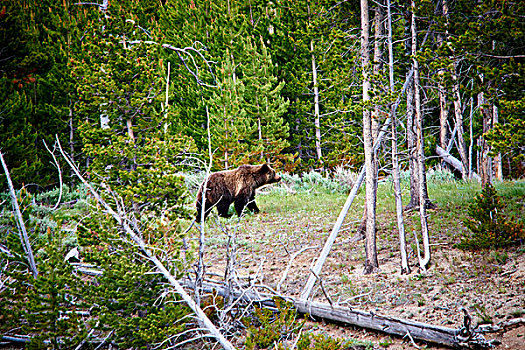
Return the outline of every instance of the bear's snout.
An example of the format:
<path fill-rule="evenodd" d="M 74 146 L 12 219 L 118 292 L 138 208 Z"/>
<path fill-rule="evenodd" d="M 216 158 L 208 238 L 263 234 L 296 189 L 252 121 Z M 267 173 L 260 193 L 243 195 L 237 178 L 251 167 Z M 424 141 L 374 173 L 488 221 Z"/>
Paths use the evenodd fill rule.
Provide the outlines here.
<path fill-rule="evenodd" d="M 281 180 L 281 176 L 280 176 L 277 174 L 275 174 L 273 181 L 275 182 L 279 182 Z"/>

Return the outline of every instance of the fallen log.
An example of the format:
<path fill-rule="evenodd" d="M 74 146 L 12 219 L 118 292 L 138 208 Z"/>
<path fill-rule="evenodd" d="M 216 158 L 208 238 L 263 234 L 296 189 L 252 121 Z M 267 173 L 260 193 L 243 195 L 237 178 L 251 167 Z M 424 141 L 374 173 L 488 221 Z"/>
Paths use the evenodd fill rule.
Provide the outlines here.
<path fill-rule="evenodd" d="M 470 316 L 464 318 L 464 325 L 458 329 L 445 327 L 383 315 L 351 308 L 300 299 L 284 296 L 283 299 L 291 302 L 300 314 L 307 315 L 313 319 L 318 318 L 334 322 L 342 323 L 385 333 L 391 335 L 403 337 L 408 335 L 415 340 L 423 341 L 454 348 L 477 346 L 479 348 L 488 348 L 493 346 L 491 341 L 486 341 L 479 330 L 470 328 Z M 246 292 L 228 290 L 222 283 L 205 282 L 202 287 L 208 292 L 215 292 L 222 296 L 228 294 L 246 302 L 255 303 L 265 307 L 276 308 L 276 305 L 271 294 Z M 183 281 L 184 285 L 191 288 L 191 282 Z"/>
<path fill-rule="evenodd" d="M 462 168 L 463 168 L 461 161 L 456 158 L 449 153 L 441 147 L 438 145 L 436 145 L 436 152 L 445 162 L 449 164 L 455 169 L 460 172 L 462 172 Z M 477 173 L 473 172 L 472 172 L 470 176 L 478 181 L 481 181 L 481 179 Z"/>

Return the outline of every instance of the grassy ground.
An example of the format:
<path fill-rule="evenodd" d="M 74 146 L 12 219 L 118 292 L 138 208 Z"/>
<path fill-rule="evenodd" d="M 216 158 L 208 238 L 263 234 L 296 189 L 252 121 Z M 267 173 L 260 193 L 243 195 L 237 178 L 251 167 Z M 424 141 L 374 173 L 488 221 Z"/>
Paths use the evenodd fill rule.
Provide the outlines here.
<path fill-rule="evenodd" d="M 419 231 L 418 211 L 405 213 L 405 225 L 408 237 L 409 255 L 412 274 L 400 275 L 400 255 L 394 202 L 391 183 L 387 181 L 378 186 L 378 250 L 381 272 L 373 275 L 363 275 L 364 243 L 351 241 L 361 217 L 363 208 L 363 190 L 357 197 L 348 214 L 344 225 L 323 268 L 321 278 L 332 300 L 343 305 L 423 322 L 455 328 L 461 326 L 462 318 L 460 308 L 465 306 L 476 322 L 495 323 L 525 315 L 525 245 L 489 251 L 462 251 L 454 247 L 468 231 L 463 224 L 469 203 L 480 190 L 478 183 L 432 180 L 428 186 L 430 199 L 437 205 L 437 209 L 429 211 L 429 228 L 432 248 L 432 265 L 424 274 L 418 270 L 414 233 Z M 227 233 L 233 233 L 237 240 L 236 268 L 239 278 L 247 278 L 275 289 L 286 295 L 298 297 L 308 277 L 309 268 L 315 261 L 346 199 L 346 193 L 331 192 L 322 187 L 316 186 L 291 194 L 283 189 L 266 190 L 265 194 L 257 195 L 257 202 L 262 212 L 257 215 L 248 215 L 240 219 L 235 216 L 227 220 L 212 217 L 206 225 L 208 240 L 207 261 L 208 271 L 224 276 Z M 311 330 L 342 337 L 362 338 L 374 341 L 376 345 L 392 349 L 403 348 L 410 349 L 411 345 L 379 335 L 370 335 L 341 326 L 313 324 Z M 495 185 L 507 206 L 506 211 L 523 220 L 525 212 L 525 182 L 508 182 Z M 508 340 L 509 332 L 496 335 L 513 348 L 524 341 L 525 330 L 522 326 Z M 326 298 L 317 283 L 312 294 L 315 299 L 326 303 Z M 406 185 L 403 191 L 404 201 L 409 200 Z M 291 255 L 304 249 L 292 262 Z M 284 275 L 289 264 L 290 270 Z"/>

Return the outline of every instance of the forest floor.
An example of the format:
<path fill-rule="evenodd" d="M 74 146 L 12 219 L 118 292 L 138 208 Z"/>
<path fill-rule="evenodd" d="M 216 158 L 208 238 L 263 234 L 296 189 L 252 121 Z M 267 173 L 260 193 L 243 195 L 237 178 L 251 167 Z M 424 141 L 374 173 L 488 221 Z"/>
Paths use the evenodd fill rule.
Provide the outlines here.
<path fill-rule="evenodd" d="M 462 307 L 468 310 L 473 319 L 473 324 L 488 323 L 495 325 L 510 319 L 525 317 L 525 245 L 496 250 L 466 251 L 454 247 L 468 231 L 462 224 L 470 201 L 479 191 L 479 185 L 447 183 L 435 186 L 429 185 L 429 195 L 438 208 L 428 212 L 432 260 L 430 267 L 425 273 L 418 270 L 414 231 L 418 232 L 419 220 L 418 211 L 405 213 L 411 275 L 401 275 L 397 225 L 390 184 L 380 185 L 378 196 L 378 210 L 377 243 L 380 273 L 363 275 L 364 241 L 352 242 L 362 214 L 363 200 L 361 193 L 348 214 L 344 225 L 324 265 L 321 275 L 325 289 L 335 303 L 374 313 L 453 328 L 461 327 L 463 320 Z M 207 225 L 208 247 L 206 254 L 207 272 L 224 275 L 227 240 L 227 232 L 234 233 L 237 253 L 236 271 L 239 276 L 248 276 L 286 296 L 299 297 L 308 277 L 309 271 L 319 254 L 346 198 L 345 194 L 313 190 L 308 192 L 291 194 L 280 191 L 271 191 L 256 198 L 262 213 L 244 216 L 241 220 L 234 216 L 228 220 L 211 217 Z M 327 334 L 335 338 L 363 340 L 372 342 L 374 349 L 414 349 L 418 348 L 445 349 L 438 346 L 387 335 L 381 333 L 333 323 L 308 321 L 304 331 Z M 501 343 L 495 349 L 525 349 L 525 323 L 497 333 L 486 333 L 486 339 L 496 339 Z M 500 189 L 514 214 L 519 218 L 525 217 L 525 183 L 509 183 Z M 314 300 L 327 303 L 327 299 L 317 282 L 312 293 Z M 291 263 L 291 255 L 302 250 Z M 290 262 L 290 268 L 285 278 L 284 273 Z"/>

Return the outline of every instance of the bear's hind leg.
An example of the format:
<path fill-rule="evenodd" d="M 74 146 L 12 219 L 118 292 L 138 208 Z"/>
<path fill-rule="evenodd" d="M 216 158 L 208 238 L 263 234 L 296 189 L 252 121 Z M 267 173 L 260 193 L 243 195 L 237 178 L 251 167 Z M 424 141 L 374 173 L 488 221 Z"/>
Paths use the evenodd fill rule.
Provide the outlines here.
<path fill-rule="evenodd" d="M 255 199 L 255 195 L 252 195 L 250 198 L 249 202 L 247 203 L 247 207 L 254 213 L 259 213 L 260 211 L 256 204 Z"/>
<path fill-rule="evenodd" d="M 229 208 L 231 203 L 229 203 L 223 200 L 222 200 L 218 203 L 217 204 L 217 209 L 220 217 L 228 218 L 231 217 L 231 214 L 228 214 Z"/>

